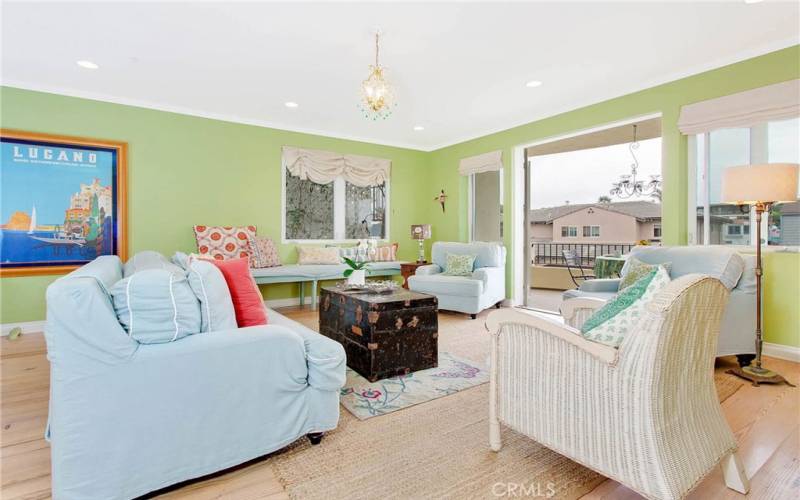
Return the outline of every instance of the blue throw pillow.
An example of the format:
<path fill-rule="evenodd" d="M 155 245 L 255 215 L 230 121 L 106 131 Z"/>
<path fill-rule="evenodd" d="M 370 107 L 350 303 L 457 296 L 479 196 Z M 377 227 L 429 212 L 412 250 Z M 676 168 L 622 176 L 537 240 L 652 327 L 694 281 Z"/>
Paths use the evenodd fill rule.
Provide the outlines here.
<path fill-rule="evenodd" d="M 198 259 L 191 259 L 188 263 L 188 270 L 187 274 L 189 285 L 200 302 L 201 310 L 201 332 L 216 331 L 238 328 L 230 292 L 226 281 L 218 267 L 212 263 Z"/>
<path fill-rule="evenodd" d="M 143 344 L 170 342 L 201 331 L 201 320 L 200 303 L 191 288 L 185 275 L 171 272 L 164 269 L 148 269 L 136 273 L 117 282 L 110 290 L 113 300 L 113 305 L 119 321 L 130 337 Z"/>

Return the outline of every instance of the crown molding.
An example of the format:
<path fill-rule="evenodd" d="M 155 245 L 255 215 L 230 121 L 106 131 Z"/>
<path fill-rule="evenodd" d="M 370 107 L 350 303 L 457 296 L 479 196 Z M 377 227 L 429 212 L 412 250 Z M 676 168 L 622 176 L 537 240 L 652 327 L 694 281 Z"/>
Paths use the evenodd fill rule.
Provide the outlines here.
<path fill-rule="evenodd" d="M 171 113 L 239 124 L 248 125 L 288 132 L 300 133 L 328 138 L 345 140 L 380 146 L 399 148 L 425 152 L 430 151 L 418 145 L 399 142 L 381 141 L 365 137 L 338 133 L 313 128 L 299 127 L 272 121 L 247 118 L 232 114 L 216 113 L 185 107 L 168 105 L 145 100 L 133 99 L 92 92 L 9 79 L 4 79 L 0 82 L 1 86 L 71 97 Z"/>
<path fill-rule="evenodd" d="M 800 44 L 800 35 L 792 38 L 766 44 L 706 63 L 627 87 L 613 94 L 600 98 L 589 98 L 575 101 L 571 104 L 549 112 L 530 116 L 523 121 L 516 121 L 506 125 L 495 127 L 472 133 L 433 146 L 391 141 L 383 141 L 370 138 L 305 127 L 299 127 L 272 121 L 246 118 L 233 114 L 209 112 L 192 108 L 156 103 L 151 101 L 134 99 L 10 79 L 0 81 L 3 86 L 86 99 L 209 119 L 331 138 L 424 152 L 432 152 L 487 136 L 499 133 L 559 115 L 577 110 L 713 70 L 737 63 Z"/>

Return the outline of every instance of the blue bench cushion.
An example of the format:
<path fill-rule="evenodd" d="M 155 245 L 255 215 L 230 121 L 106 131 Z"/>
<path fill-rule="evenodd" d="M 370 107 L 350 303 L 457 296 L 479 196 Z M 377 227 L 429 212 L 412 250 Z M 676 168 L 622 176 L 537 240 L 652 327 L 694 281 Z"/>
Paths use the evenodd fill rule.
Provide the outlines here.
<path fill-rule="evenodd" d="M 444 295 L 474 297 L 480 296 L 484 290 L 484 284 L 482 280 L 472 278 L 463 276 L 451 276 L 440 274 L 433 275 L 417 275 L 409 277 L 409 285 L 414 291 L 424 293 L 435 295 Z"/>
<path fill-rule="evenodd" d="M 343 272 L 349 267 L 345 264 L 309 265 L 303 265 L 293 264 L 269 268 L 257 269 L 251 269 L 251 273 L 256 280 L 263 278 L 284 278 L 288 279 L 295 278 L 299 281 L 304 280 L 343 279 Z M 372 262 L 368 264 L 368 269 L 376 271 L 400 271 L 400 261 L 393 262 Z M 366 276 L 369 277 L 369 271 Z"/>

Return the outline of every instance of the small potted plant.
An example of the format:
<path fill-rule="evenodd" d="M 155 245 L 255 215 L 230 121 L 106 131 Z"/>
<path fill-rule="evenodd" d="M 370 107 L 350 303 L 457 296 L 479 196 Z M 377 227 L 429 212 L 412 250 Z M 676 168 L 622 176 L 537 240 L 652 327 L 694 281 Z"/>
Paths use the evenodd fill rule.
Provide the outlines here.
<path fill-rule="evenodd" d="M 367 262 L 356 262 L 349 258 L 344 257 L 344 262 L 351 268 L 344 270 L 343 276 L 347 279 L 347 283 L 350 285 L 364 286 L 365 280 L 367 269 Z"/>

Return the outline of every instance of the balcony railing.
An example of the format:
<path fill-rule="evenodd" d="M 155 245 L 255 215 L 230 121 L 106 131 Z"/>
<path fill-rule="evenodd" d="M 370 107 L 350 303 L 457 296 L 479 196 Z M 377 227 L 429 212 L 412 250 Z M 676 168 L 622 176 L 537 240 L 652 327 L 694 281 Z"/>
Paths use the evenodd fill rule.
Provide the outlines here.
<path fill-rule="evenodd" d="M 606 255 L 627 254 L 635 244 L 621 244 L 605 243 L 601 244 L 587 243 L 563 243 L 541 242 L 531 242 L 531 257 L 533 265 L 554 266 L 566 266 L 563 256 L 563 250 L 575 250 L 580 260 L 581 267 L 593 268 L 596 257 Z"/>

